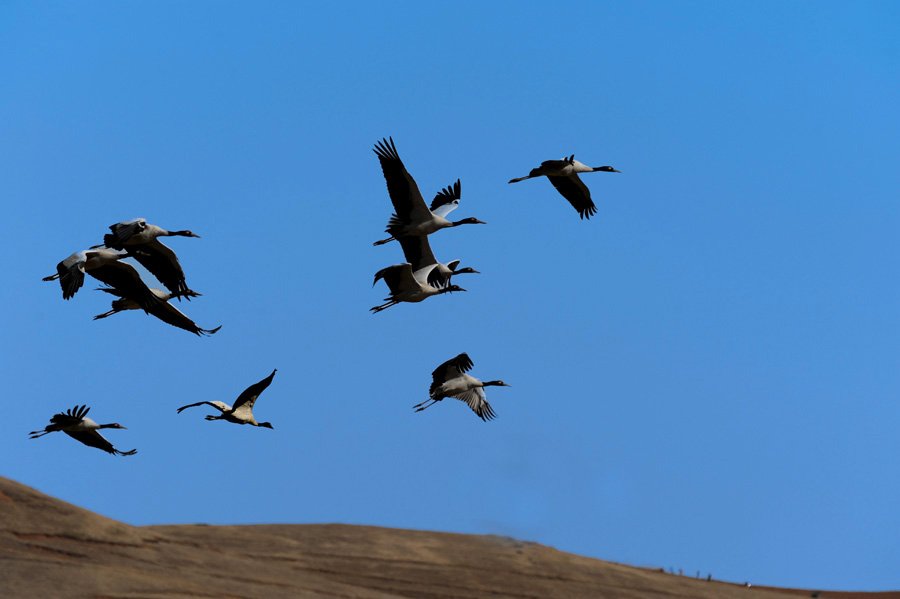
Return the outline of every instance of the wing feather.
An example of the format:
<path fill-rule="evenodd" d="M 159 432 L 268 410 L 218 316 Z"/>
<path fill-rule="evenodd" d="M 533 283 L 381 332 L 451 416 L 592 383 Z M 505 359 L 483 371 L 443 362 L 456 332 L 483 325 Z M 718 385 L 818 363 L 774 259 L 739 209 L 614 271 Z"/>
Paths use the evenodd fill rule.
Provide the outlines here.
<path fill-rule="evenodd" d="M 64 431 L 67 435 L 88 446 L 97 448 L 114 455 L 132 455 L 138 452 L 135 450 L 123 452 L 115 449 L 113 445 L 107 440 L 96 430 L 90 430 L 88 431 Z"/>
<path fill-rule="evenodd" d="M 430 389 L 430 394 L 433 395 L 434 391 L 444 383 L 460 376 L 471 369 L 474 363 L 466 353 L 462 353 L 438 366 L 432 373 L 433 380 Z"/>
<path fill-rule="evenodd" d="M 414 179 L 406 169 L 397 151 L 392 138 L 387 138 L 376 143 L 374 150 L 379 160 L 387 186 L 390 198 L 394 207 L 396 217 L 403 222 L 419 222 L 427 220 L 431 215 Z"/>
<path fill-rule="evenodd" d="M 588 219 L 597 212 L 597 208 L 591 198 L 590 191 L 577 175 L 569 176 L 548 176 L 549 181 L 557 190 L 579 213 L 581 219 Z"/>
<path fill-rule="evenodd" d="M 136 269 L 129 264 L 119 261 L 115 261 L 89 271 L 90 275 L 120 292 L 122 297 L 126 297 L 137 303 L 145 312 L 151 312 L 159 309 L 165 303 L 152 292 L 142 280 Z"/>
<path fill-rule="evenodd" d="M 126 248 L 130 255 L 134 258 L 150 272 L 174 295 L 182 297 L 191 297 L 193 293 L 186 284 L 184 272 L 175 252 L 157 239 L 151 242 L 138 246 Z"/>
<path fill-rule="evenodd" d="M 428 236 L 423 235 L 421 236 L 401 236 L 397 239 L 400 244 L 407 262 L 409 262 L 414 272 L 431 265 L 437 262 L 428 240 Z"/>
<path fill-rule="evenodd" d="M 123 244 L 136 235 L 144 231 L 147 225 L 146 220 L 142 218 L 113 224 L 108 227 L 112 233 L 104 236 L 104 244 L 108 247 L 116 249 L 123 249 Z"/>
<path fill-rule="evenodd" d="M 278 369 L 274 369 L 270 375 L 245 389 L 238 397 L 233 406 L 233 411 L 236 411 L 240 408 L 251 410 L 259 396 L 271 383 Z"/>
<path fill-rule="evenodd" d="M 486 395 L 481 387 L 476 387 L 454 396 L 455 398 L 465 402 L 483 421 L 487 421 L 496 417 L 495 413 L 486 399 Z"/>
<path fill-rule="evenodd" d="M 459 178 L 455 183 L 439 191 L 434 198 L 430 206 L 431 211 L 438 216 L 445 217 L 451 212 L 457 208 L 461 197 L 461 183 Z"/>

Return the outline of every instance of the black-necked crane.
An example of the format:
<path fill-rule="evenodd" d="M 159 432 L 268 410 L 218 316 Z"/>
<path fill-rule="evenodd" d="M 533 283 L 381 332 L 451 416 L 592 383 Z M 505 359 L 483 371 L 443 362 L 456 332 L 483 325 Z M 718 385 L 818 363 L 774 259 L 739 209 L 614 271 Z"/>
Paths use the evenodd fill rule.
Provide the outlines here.
<path fill-rule="evenodd" d="M 467 224 L 487 224 L 473 217 L 451 222 L 445 217 L 457 207 L 461 194 L 461 184 L 459 180 L 454 184 L 440 191 L 435 197 L 430 207 L 425 202 L 413 178 L 406 169 L 391 138 L 377 142 L 374 150 L 379 159 L 386 182 L 390 198 L 395 210 L 389 221 L 385 231 L 392 237 L 377 241 L 372 245 L 382 245 L 403 235 L 412 235 L 417 236 L 428 235 L 441 229 Z"/>
<path fill-rule="evenodd" d="M 410 263 L 403 263 L 390 266 L 380 270 L 374 276 L 373 287 L 380 278 L 384 280 L 390 291 L 389 297 L 385 298 L 385 303 L 370 309 L 371 312 L 376 313 L 402 302 L 420 302 L 430 297 L 445 293 L 466 290 L 454 284 L 449 284 L 442 286 L 436 286 L 429 283 L 429 274 L 436 269 L 437 265 L 414 272 Z"/>
<path fill-rule="evenodd" d="M 221 325 L 212 329 L 203 329 L 168 301 L 174 296 L 171 292 L 167 292 L 154 288 L 149 288 L 148 291 L 161 301 L 157 304 L 153 304 L 147 312 L 166 323 L 178 328 L 191 332 L 199 336 L 215 334 L 221 327 Z M 112 309 L 107 312 L 94 316 L 94 320 L 106 318 L 121 311 L 132 310 L 141 308 L 139 302 L 126 292 L 116 287 L 97 288 L 97 290 L 105 292 L 120 298 L 112 301 Z M 188 295 L 194 297 L 201 295 L 191 291 Z M 146 291 L 140 290 L 141 296 L 145 295 Z"/>
<path fill-rule="evenodd" d="M 414 410 L 418 412 L 425 409 L 447 397 L 452 397 L 464 401 L 482 420 L 486 421 L 495 418 L 495 413 L 487 401 L 483 388 L 489 386 L 510 386 L 501 380 L 483 381 L 466 374 L 473 366 L 473 362 L 466 353 L 462 353 L 437 367 L 432 374 L 433 379 L 429 391 L 429 399 L 414 406 Z"/>
<path fill-rule="evenodd" d="M 86 417 L 91 408 L 81 405 L 70 409 L 63 413 L 58 413 L 52 416 L 49 424 L 44 429 L 30 432 L 30 438 L 35 439 L 50 433 L 61 431 L 76 440 L 88 446 L 97 448 L 114 455 L 128 456 L 137 453 L 136 448 L 129 451 L 119 451 L 97 431 L 101 429 L 126 429 L 119 423 L 99 424 Z"/>
<path fill-rule="evenodd" d="M 202 405 L 208 405 L 219 410 L 220 414 L 216 415 L 206 415 L 205 420 L 225 420 L 232 423 L 244 425 L 244 424 L 271 429 L 275 428 L 268 422 L 257 422 L 252 412 L 255 403 L 262 392 L 270 385 L 277 370 L 276 368 L 269 376 L 250 386 L 242 392 L 232 406 L 220 401 L 203 401 L 179 407 L 176 413 L 180 413 L 185 409 Z"/>
<path fill-rule="evenodd" d="M 104 246 L 116 249 L 124 249 L 157 278 L 177 299 L 183 297 L 190 299 L 192 292 L 187 286 L 184 272 L 174 251 L 159 240 L 160 237 L 169 236 L 201 237 L 188 230 L 170 231 L 146 222 L 144 218 L 139 218 L 114 224 L 108 228 L 113 232 L 104 236 Z"/>
<path fill-rule="evenodd" d="M 514 183 L 537 177 L 546 176 L 559 193 L 578 211 L 581 219 L 588 219 L 598 211 L 591 198 L 590 191 L 580 179 L 577 173 L 598 172 L 621 172 L 610 166 L 590 167 L 574 159 L 574 154 L 561 160 L 551 160 L 542 162 L 540 166 L 531 170 L 528 176 L 511 179 L 508 183 Z"/>
<path fill-rule="evenodd" d="M 401 236 L 397 238 L 401 246 L 406 260 L 410 263 L 414 274 L 427 269 L 425 278 L 430 286 L 437 287 L 445 287 L 450 281 L 452 276 L 458 274 L 479 273 L 472 267 L 459 268 L 460 260 L 453 260 L 445 264 L 437 261 L 432 250 L 427 236 Z"/>

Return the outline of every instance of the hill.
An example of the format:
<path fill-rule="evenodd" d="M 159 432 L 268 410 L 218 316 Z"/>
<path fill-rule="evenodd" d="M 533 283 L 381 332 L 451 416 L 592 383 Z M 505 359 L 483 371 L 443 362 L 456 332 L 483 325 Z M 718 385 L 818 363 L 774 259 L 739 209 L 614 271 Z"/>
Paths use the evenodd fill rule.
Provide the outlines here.
<path fill-rule="evenodd" d="M 536 599 L 598 597 L 615 599 L 742 598 L 778 599 L 812 595 L 811 591 L 739 586 L 715 581 L 709 582 L 564 553 L 545 546 L 498 537 L 426 532 L 351 525 L 155 526 L 135 527 L 100 516 L 0 477 L 0 597 L 172 598 L 177 597 L 255 598 L 402 598 L 433 599 L 503 597 Z M 842 598 L 900 599 L 900 593 L 827 593 L 819 597 Z"/>

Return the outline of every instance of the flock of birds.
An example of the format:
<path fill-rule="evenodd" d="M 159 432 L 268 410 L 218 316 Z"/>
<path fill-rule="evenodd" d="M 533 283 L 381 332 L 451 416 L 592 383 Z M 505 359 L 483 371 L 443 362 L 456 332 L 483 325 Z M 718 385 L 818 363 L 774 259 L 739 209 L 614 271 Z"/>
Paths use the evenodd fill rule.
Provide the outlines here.
<path fill-rule="evenodd" d="M 169 231 L 140 218 L 111 225 L 101 244 L 73 254 L 57 264 L 56 274 L 44 277 L 44 281 L 59 280 L 64 300 L 71 299 L 83 285 L 86 273 L 106 285 L 96 290 L 116 296 L 109 311 L 95 316 L 94 320 L 106 318 L 121 311 L 140 309 L 168 324 L 201 336 L 214 334 L 222 327 L 203 329 L 171 303 L 171 299 L 190 299 L 201 295 L 188 288 L 182 267 L 174 251 L 160 241 L 160 237 L 200 237 L 189 230 Z M 436 259 L 427 237 L 440 230 L 467 224 L 487 224 L 473 217 L 451 222 L 446 217 L 459 206 L 462 185 L 459 180 L 439 191 L 428 206 L 400 157 L 391 137 L 377 142 L 374 149 L 380 163 L 394 211 L 385 230 L 389 237 L 375 242 L 376 247 L 397 240 L 407 261 L 392 265 L 375 272 L 373 286 L 382 279 L 390 291 L 383 303 L 370 309 L 376 313 L 403 302 L 416 303 L 437 295 L 466 290 L 452 283 L 452 276 L 479 272 L 471 267 L 460 268 L 458 259 L 443 264 Z M 428 399 L 414 406 L 417 413 L 448 397 L 464 401 L 477 416 L 486 421 L 496 417 L 483 389 L 489 386 L 510 386 L 501 380 L 483 381 L 467 374 L 474 364 L 465 352 L 439 365 L 433 372 Z M 572 155 L 560 160 L 550 160 L 531 170 L 527 176 L 511 179 L 509 184 L 546 176 L 556 189 L 574 208 L 582 219 L 588 219 L 597 212 L 589 190 L 577 175 L 589 172 L 621 172 L 610 166 L 590 167 L 578 161 Z M 53 415 L 45 429 L 30 432 L 31 439 L 60 431 L 88 446 L 97 448 L 114 455 L 133 455 L 137 450 L 119 451 L 99 433 L 100 429 L 125 429 L 120 423 L 99 424 L 86 416 L 91 408 L 81 405 Z M 223 420 L 236 424 L 273 428 L 270 422 L 257 422 L 252 410 L 259 396 L 272 383 L 277 368 L 270 375 L 245 389 L 231 406 L 221 401 L 202 401 L 177 408 L 177 414 L 190 407 L 206 405 L 218 410 L 218 414 L 205 416 L 207 420 Z M 167 291 L 147 286 L 136 269 L 123 259 L 132 258 L 158 279 Z"/>

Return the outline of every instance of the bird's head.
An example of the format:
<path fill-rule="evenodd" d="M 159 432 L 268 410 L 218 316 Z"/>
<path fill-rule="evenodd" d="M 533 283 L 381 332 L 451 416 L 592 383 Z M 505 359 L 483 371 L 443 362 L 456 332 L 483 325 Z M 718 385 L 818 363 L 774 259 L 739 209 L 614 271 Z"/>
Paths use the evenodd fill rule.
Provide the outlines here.
<path fill-rule="evenodd" d="M 611 166 L 599 166 L 601 167 L 597 167 L 593 168 L 593 171 L 598 172 L 611 172 L 620 173 L 622 172 L 618 170 Z"/>
<path fill-rule="evenodd" d="M 274 429 L 273 425 L 269 422 L 262 422 L 257 425 L 260 427 L 271 429 Z"/>
<path fill-rule="evenodd" d="M 112 424 L 107 424 L 102 427 L 102 428 L 115 429 L 126 429 L 127 431 L 126 427 L 118 423 L 110 423 Z"/>
<path fill-rule="evenodd" d="M 174 231 L 170 232 L 170 235 L 175 236 L 181 236 L 199 238 L 201 237 L 189 230 L 181 230 L 179 231 Z"/>
<path fill-rule="evenodd" d="M 453 274 L 469 274 L 471 273 L 476 274 L 480 274 L 480 272 L 471 267 L 466 267 L 461 269 L 453 271 Z"/>

